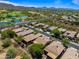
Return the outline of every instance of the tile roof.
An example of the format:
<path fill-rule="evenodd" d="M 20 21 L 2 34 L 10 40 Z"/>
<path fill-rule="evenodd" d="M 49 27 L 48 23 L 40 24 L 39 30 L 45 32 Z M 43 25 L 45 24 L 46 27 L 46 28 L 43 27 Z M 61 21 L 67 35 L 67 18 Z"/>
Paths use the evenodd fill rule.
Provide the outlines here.
<path fill-rule="evenodd" d="M 35 43 L 40 43 L 44 45 L 45 45 L 49 42 L 51 41 L 49 37 L 45 36 L 40 36 L 42 37 L 38 37 L 34 42 Z"/>
<path fill-rule="evenodd" d="M 79 54 L 78 50 L 72 47 L 70 47 L 70 49 L 69 47 L 61 58 L 62 59 L 79 59 Z"/>
<path fill-rule="evenodd" d="M 73 38 L 74 38 L 77 32 L 73 31 L 67 31 L 62 35 L 67 36 Z"/>
<path fill-rule="evenodd" d="M 17 33 L 17 35 L 21 35 L 24 36 L 33 32 L 34 31 L 30 29 L 28 30 L 24 30 L 20 32 Z"/>
<path fill-rule="evenodd" d="M 43 34 L 38 33 L 36 34 L 31 34 L 24 37 L 24 40 L 27 42 L 31 41 L 37 38 Z"/>
<path fill-rule="evenodd" d="M 14 29 L 12 30 L 16 32 L 23 31 L 23 28 L 15 28 L 17 29 Z"/>
<path fill-rule="evenodd" d="M 57 41 L 53 41 L 52 43 L 45 48 L 45 52 L 46 51 L 49 53 L 47 55 L 52 58 L 54 58 L 54 59 L 58 57 L 64 49 L 65 47 L 60 43 L 62 42 Z"/>

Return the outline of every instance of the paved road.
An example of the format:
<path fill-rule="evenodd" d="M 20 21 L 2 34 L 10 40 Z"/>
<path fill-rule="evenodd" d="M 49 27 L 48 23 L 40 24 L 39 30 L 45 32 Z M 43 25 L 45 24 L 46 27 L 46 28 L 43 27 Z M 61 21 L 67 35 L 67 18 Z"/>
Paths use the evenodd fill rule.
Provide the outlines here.
<path fill-rule="evenodd" d="M 79 49 L 79 44 L 73 43 L 75 42 L 70 42 L 69 46 L 71 46 L 77 49 Z"/>

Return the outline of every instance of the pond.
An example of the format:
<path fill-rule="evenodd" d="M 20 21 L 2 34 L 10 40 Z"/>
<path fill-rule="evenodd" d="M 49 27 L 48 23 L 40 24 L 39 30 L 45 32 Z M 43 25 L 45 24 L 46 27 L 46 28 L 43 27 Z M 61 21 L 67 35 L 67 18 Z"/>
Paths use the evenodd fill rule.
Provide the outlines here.
<path fill-rule="evenodd" d="M 10 22 L 0 22 L 0 25 L 6 24 L 10 24 Z"/>
<path fill-rule="evenodd" d="M 28 18 L 28 16 L 18 16 L 21 18 Z M 12 18 L 18 18 L 16 16 L 12 16 Z"/>
<path fill-rule="evenodd" d="M 10 26 L 14 24 L 10 22 L 0 22 L 0 27 L 6 26 Z"/>
<path fill-rule="evenodd" d="M 28 18 L 28 16 L 20 16 L 20 18 Z"/>
<path fill-rule="evenodd" d="M 16 23 L 18 23 L 22 21 L 17 19 L 13 21 Z"/>
<path fill-rule="evenodd" d="M 15 19 L 11 21 L 12 22 L 0 22 L 0 26 L 7 25 L 9 25 L 21 22 L 21 20 L 20 19 L 16 19 L 17 18 L 14 16 L 11 18 L 15 18 Z M 20 16 L 20 18 L 28 18 L 28 16 Z"/>

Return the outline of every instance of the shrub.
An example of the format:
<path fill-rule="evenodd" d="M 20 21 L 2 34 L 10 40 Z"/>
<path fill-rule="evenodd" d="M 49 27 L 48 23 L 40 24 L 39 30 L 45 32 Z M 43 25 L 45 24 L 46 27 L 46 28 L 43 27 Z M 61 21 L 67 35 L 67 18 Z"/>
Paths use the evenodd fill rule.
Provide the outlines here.
<path fill-rule="evenodd" d="M 10 39 L 6 39 L 4 40 L 3 41 L 3 45 L 1 45 L 5 48 L 10 46 L 11 44 L 11 43 Z"/>
<path fill-rule="evenodd" d="M 50 32 L 53 33 L 55 37 L 60 37 L 61 32 L 57 29 L 55 29 Z"/>
<path fill-rule="evenodd" d="M 15 38 L 13 37 L 17 36 L 15 32 L 9 29 L 2 31 L 1 34 L 2 38 Z"/>
<path fill-rule="evenodd" d="M 10 48 L 7 52 L 6 57 L 7 55 L 7 59 L 14 59 L 16 56 L 16 50 L 14 48 Z"/>
<path fill-rule="evenodd" d="M 41 58 L 43 50 L 43 45 L 41 44 L 33 44 L 29 46 L 29 51 L 32 55 L 34 57 L 38 59 Z"/>
<path fill-rule="evenodd" d="M 21 56 L 21 59 L 30 59 L 28 55 L 25 53 L 24 52 Z"/>
<path fill-rule="evenodd" d="M 16 39 L 17 42 L 21 42 L 23 40 L 23 36 L 17 36 Z"/>
<path fill-rule="evenodd" d="M 64 38 L 62 39 L 62 43 L 64 46 L 68 46 L 69 42 L 70 42 L 68 38 Z"/>

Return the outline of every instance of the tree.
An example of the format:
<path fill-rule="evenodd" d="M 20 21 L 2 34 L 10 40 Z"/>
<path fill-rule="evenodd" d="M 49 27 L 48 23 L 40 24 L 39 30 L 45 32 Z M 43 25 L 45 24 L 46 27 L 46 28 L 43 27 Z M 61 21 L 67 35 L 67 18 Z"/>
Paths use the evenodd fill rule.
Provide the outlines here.
<path fill-rule="evenodd" d="M 6 56 L 7 58 L 8 59 L 14 59 L 16 56 L 16 50 L 14 48 L 10 48 L 7 52 Z"/>
<path fill-rule="evenodd" d="M 25 53 L 24 52 L 21 56 L 21 59 L 30 59 L 28 55 Z"/>
<path fill-rule="evenodd" d="M 0 29 L 0 33 L 1 35 L 1 31 Z"/>
<path fill-rule="evenodd" d="M 29 46 L 29 51 L 32 55 L 34 58 L 41 59 L 43 50 L 43 45 L 41 44 L 33 44 Z"/>
<path fill-rule="evenodd" d="M 57 29 L 55 29 L 50 32 L 53 34 L 54 34 L 54 36 L 58 38 L 59 37 L 60 37 L 61 32 Z"/>
<path fill-rule="evenodd" d="M 3 41 L 3 45 L 1 45 L 5 48 L 10 46 L 11 44 L 11 43 L 10 39 L 6 39 L 4 40 Z"/>
<path fill-rule="evenodd" d="M 15 32 L 9 29 L 2 31 L 1 34 L 2 38 L 15 38 L 13 37 L 17 36 Z"/>
<path fill-rule="evenodd" d="M 17 36 L 16 39 L 17 42 L 19 43 L 23 40 L 23 36 Z"/>
<path fill-rule="evenodd" d="M 62 39 L 62 43 L 66 48 L 68 46 L 69 42 L 70 42 L 68 38 L 64 38 Z"/>
<path fill-rule="evenodd" d="M 79 38 L 74 39 L 77 41 L 74 42 L 79 43 Z"/>
<path fill-rule="evenodd" d="M 9 14 L 8 13 L 6 17 L 9 18 L 11 18 L 13 16 Z"/>

